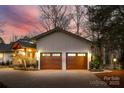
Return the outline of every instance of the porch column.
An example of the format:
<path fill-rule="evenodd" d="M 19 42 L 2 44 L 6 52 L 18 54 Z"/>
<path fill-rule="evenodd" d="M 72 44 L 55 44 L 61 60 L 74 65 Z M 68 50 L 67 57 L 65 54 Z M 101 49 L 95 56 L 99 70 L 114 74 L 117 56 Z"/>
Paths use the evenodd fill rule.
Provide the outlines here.
<path fill-rule="evenodd" d="M 38 62 L 38 70 L 40 70 L 40 55 L 41 51 L 39 50 L 35 52 L 38 52 L 36 53 L 36 57 Z"/>
<path fill-rule="evenodd" d="M 25 57 L 27 57 L 27 49 L 25 48 L 24 47 Z"/>

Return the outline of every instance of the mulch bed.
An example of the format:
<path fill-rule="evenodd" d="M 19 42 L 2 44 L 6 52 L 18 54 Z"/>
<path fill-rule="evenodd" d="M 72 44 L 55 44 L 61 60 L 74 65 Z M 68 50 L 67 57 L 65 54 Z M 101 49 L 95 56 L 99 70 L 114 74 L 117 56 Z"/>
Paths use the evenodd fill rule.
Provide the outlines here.
<path fill-rule="evenodd" d="M 112 72 L 98 73 L 94 74 L 102 80 L 106 82 L 110 87 L 115 88 L 124 88 L 124 70 L 112 70 Z"/>
<path fill-rule="evenodd" d="M 25 68 L 27 69 L 20 67 L 15 67 L 14 70 L 18 70 L 31 71 L 38 71 L 38 69 L 36 68 Z"/>
<path fill-rule="evenodd" d="M 95 72 L 101 72 L 105 70 L 101 69 L 91 69 L 88 71 Z"/>

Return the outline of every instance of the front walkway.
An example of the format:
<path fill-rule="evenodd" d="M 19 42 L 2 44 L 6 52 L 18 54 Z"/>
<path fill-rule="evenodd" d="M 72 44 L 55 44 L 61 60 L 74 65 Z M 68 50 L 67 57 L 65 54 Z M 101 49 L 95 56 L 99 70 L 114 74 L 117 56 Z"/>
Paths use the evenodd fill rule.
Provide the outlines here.
<path fill-rule="evenodd" d="M 28 88 L 34 87 L 39 88 L 53 88 L 51 87 L 58 88 L 79 88 L 96 87 L 108 87 L 105 82 L 99 80 L 101 79 L 98 78 L 92 73 L 88 71 L 84 70 L 71 70 L 67 71 L 55 70 L 48 70 L 32 71 L 22 71 L 10 69 L 0 69 L 0 82 L 1 82 L 7 86 L 7 87 L 11 87 Z"/>

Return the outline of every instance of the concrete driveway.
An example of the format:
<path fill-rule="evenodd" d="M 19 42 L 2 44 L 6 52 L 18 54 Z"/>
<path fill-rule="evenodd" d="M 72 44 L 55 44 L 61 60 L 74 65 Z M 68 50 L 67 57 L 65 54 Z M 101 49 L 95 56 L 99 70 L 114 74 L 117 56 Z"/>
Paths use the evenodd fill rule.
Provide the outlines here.
<path fill-rule="evenodd" d="M 108 87 L 105 82 L 102 81 L 98 78 L 92 73 L 86 70 L 71 70 L 67 71 L 57 70 L 48 70 L 32 71 L 24 71 L 9 69 L 0 69 L 0 81 L 8 87 L 13 88 L 44 88 L 80 88 L 97 87 Z"/>

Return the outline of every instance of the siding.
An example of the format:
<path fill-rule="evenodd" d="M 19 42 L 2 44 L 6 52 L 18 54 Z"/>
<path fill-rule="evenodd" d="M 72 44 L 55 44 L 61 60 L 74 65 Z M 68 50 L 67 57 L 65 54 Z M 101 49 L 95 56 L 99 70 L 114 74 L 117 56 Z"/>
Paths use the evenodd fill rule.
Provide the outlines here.
<path fill-rule="evenodd" d="M 4 58 L 0 59 L 0 62 L 5 62 L 6 63 L 8 61 L 12 61 L 12 53 L 0 53 L 0 54 L 4 56 L 2 57 Z"/>
<path fill-rule="evenodd" d="M 62 59 L 63 69 L 67 69 L 65 68 L 66 66 L 66 61 L 65 63 L 66 59 L 66 52 L 84 52 L 88 53 L 88 63 L 91 59 L 91 54 L 90 47 L 90 43 L 84 40 L 84 41 L 78 39 L 64 33 L 60 32 L 56 32 L 56 33 L 51 34 L 43 38 L 38 41 L 37 42 L 37 58 L 40 62 L 40 52 L 62 52 Z"/>

